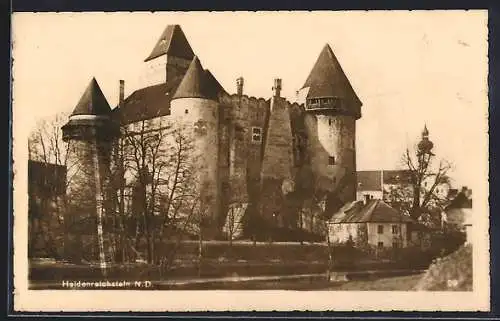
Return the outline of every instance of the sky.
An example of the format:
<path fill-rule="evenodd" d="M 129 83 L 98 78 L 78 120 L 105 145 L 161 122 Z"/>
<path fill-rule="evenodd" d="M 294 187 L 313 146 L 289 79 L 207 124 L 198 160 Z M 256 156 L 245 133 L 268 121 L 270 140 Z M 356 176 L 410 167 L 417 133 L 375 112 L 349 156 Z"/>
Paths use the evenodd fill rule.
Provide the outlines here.
<path fill-rule="evenodd" d="M 353 12 L 315 12 L 137 13 L 14 13 L 13 18 L 13 86 L 14 141 L 24 141 L 38 119 L 45 118 L 60 112 L 71 112 L 91 79 L 95 77 L 112 107 L 118 102 L 119 79 L 124 79 L 126 96 L 142 86 L 146 58 L 167 24 L 179 24 L 204 68 L 209 68 L 226 90 L 231 93 L 236 92 L 236 77 L 244 77 L 246 95 L 270 98 L 274 78 L 281 78 L 283 83 L 282 95 L 295 102 L 295 92 L 302 87 L 324 45 L 329 43 L 362 103 L 362 118 L 356 122 L 357 170 L 388 169 L 400 168 L 402 151 L 418 141 L 425 123 L 428 127 L 437 157 L 451 161 L 454 166 L 452 176 L 455 186 L 479 186 L 478 177 L 484 178 L 488 160 L 487 119 L 487 15 L 485 11 L 357 11 Z"/>

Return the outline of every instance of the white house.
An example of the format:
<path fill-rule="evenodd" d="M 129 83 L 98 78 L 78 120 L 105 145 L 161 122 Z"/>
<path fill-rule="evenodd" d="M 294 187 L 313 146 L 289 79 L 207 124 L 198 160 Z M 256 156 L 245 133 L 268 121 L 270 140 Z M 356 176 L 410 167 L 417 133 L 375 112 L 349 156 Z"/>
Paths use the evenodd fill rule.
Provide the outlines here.
<path fill-rule="evenodd" d="M 329 222 L 329 233 L 330 241 L 335 244 L 345 243 L 350 240 L 359 245 L 367 245 L 379 248 L 392 248 L 407 247 L 409 238 L 408 235 L 409 227 L 414 221 L 408 216 L 401 214 L 396 210 L 381 200 L 375 199 L 368 199 L 365 201 L 358 201 L 349 203 L 340 209 L 337 213 L 333 215 Z"/>

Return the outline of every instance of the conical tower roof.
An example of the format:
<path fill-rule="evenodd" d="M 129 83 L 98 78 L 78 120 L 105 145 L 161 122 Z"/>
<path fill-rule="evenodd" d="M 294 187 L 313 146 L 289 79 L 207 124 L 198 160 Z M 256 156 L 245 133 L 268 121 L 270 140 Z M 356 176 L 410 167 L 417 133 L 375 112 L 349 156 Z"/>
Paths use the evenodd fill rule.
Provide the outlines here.
<path fill-rule="evenodd" d="M 167 54 L 173 56 L 190 60 L 194 58 L 194 53 L 184 33 L 179 25 L 168 25 L 157 42 L 150 54 L 145 60 L 145 62 L 149 61 L 156 58 Z"/>
<path fill-rule="evenodd" d="M 339 62 L 333 52 L 330 46 L 326 44 L 323 49 L 302 88 L 310 87 L 306 98 L 335 97 L 342 98 L 353 104 L 359 108 L 362 104 L 352 87 Z"/>
<path fill-rule="evenodd" d="M 98 84 L 95 78 L 93 78 L 80 99 L 74 110 L 73 109 L 72 115 L 108 115 L 111 111 L 110 106 Z"/>
<path fill-rule="evenodd" d="M 210 71 L 211 70 L 206 69 L 205 71 L 206 77 L 210 85 L 217 94 L 226 92 L 224 88 Z"/>
<path fill-rule="evenodd" d="M 207 76 L 207 72 L 202 67 L 198 57 L 195 56 L 192 61 L 186 73 L 172 99 L 185 98 L 200 98 L 216 100 L 218 92 L 217 87 L 213 80 L 211 80 L 210 76 Z"/>

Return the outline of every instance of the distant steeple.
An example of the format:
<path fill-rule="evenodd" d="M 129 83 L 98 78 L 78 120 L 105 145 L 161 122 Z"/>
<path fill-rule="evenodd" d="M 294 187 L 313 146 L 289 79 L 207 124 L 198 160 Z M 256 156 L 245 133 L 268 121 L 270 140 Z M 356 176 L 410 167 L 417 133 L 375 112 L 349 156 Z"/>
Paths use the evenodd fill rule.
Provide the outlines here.
<path fill-rule="evenodd" d="M 179 25 L 168 25 L 157 42 L 155 46 L 149 55 L 145 60 L 146 62 L 164 55 L 169 55 L 175 57 L 183 58 L 189 60 L 193 59 L 194 53 L 184 33 Z"/>
<path fill-rule="evenodd" d="M 307 96 L 308 100 L 316 98 L 324 98 L 328 97 L 341 100 L 354 114 L 358 115 L 362 103 L 353 89 L 339 62 L 333 52 L 330 46 L 326 44 L 323 49 L 302 88 L 310 87 Z"/>
<path fill-rule="evenodd" d="M 185 98 L 200 98 L 216 100 L 218 92 L 218 82 L 214 82 L 215 78 L 210 77 L 211 74 L 208 74 L 203 68 L 198 58 L 195 55 L 186 73 L 172 99 Z"/>
<path fill-rule="evenodd" d="M 98 84 L 95 78 L 92 78 L 91 82 L 90 82 L 71 115 L 108 115 L 111 111 L 110 106 Z"/>
<path fill-rule="evenodd" d="M 433 155 L 432 150 L 434 145 L 432 141 L 429 140 L 429 131 L 426 126 L 425 124 L 422 133 L 422 138 L 417 147 L 418 147 L 418 152 L 420 155 L 425 154 L 429 154 Z"/>

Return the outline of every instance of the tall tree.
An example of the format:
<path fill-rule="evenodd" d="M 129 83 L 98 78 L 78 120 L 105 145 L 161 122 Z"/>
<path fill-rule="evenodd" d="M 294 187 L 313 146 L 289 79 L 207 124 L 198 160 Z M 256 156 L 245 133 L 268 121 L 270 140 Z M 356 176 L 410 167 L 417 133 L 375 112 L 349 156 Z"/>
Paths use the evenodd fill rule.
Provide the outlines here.
<path fill-rule="evenodd" d="M 429 138 L 429 131 L 425 125 L 421 139 L 413 151 L 407 148 L 402 158 L 403 163 L 409 173 L 410 179 L 410 189 L 402 185 L 390 191 L 388 198 L 398 202 L 413 218 L 422 220 L 432 210 L 438 210 L 444 200 L 437 195 L 436 190 L 441 184 L 449 184 L 449 178 L 448 173 L 452 167 L 451 163 L 444 159 L 436 160 L 436 156 L 433 151 L 434 145 Z M 411 193 L 411 197 L 409 198 L 407 193 Z"/>

